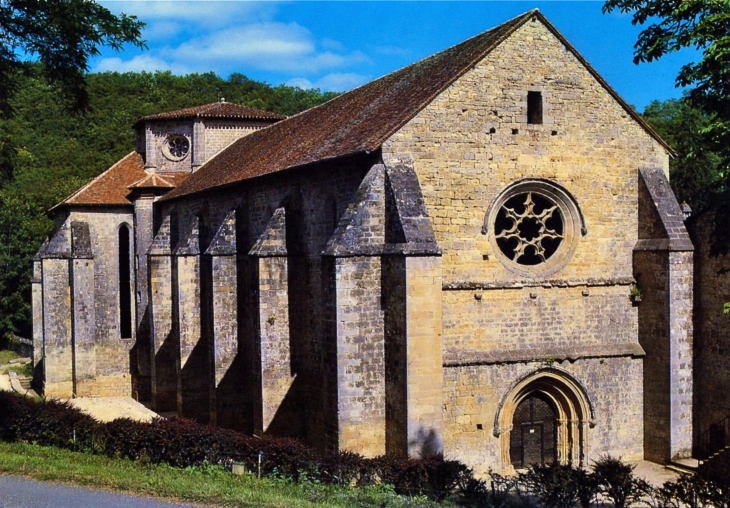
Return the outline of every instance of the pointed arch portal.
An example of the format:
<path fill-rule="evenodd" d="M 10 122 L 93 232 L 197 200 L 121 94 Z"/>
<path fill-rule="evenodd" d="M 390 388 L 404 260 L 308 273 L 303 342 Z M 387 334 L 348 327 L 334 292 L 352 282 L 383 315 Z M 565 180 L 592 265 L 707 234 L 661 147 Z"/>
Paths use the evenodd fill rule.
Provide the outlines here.
<path fill-rule="evenodd" d="M 543 464 L 557 461 L 562 464 L 583 465 L 588 436 L 587 429 L 595 424 L 593 408 L 583 386 L 567 372 L 551 368 L 534 372 L 516 383 L 502 401 L 495 420 L 495 436 L 500 437 L 500 447 L 503 469 L 508 472 L 537 463 Z"/>

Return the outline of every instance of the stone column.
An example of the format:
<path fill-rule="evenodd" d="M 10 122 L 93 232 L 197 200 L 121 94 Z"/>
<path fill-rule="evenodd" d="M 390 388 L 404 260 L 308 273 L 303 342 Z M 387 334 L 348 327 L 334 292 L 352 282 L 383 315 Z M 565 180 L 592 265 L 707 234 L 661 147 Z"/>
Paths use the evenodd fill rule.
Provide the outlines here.
<path fill-rule="evenodd" d="M 442 284 L 441 257 L 422 256 L 424 257 L 406 257 L 407 361 L 407 418 L 408 452 L 409 456 L 419 457 L 427 454 L 442 453 L 443 449 L 443 372 L 442 349 L 442 305 L 441 296 Z"/>
<path fill-rule="evenodd" d="M 377 456 L 385 453 L 386 414 L 385 405 L 384 317 L 381 302 L 381 258 L 377 256 L 356 256 L 335 258 L 336 344 L 338 434 L 338 449 L 351 450 L 366 456 Z"/>
<path fill-rule="evenodd" d="M 638 308 L 639 322 L 639 340 L 646 353 L 644 364 L 644 450 L 646 459 L 661 463 L 679 458 L 690 457 L 692 452 L 692 410 L 693 388 L 692 359 L 693 326 L 692 322 L 693 302 L 693 247 L 684 225 L 684 216 L 673 194 L 666 176 L 660 168 L 641 168 L 639 182 L 639 239 L 633 251 L 634 274 L 643 298 Z"/>
<path fill-rule="evenodd" d="M 195 121 L 193 126 L 192 167 L 192 171 L 195 172 L 199 167 L 205 163 L 205 124 L 201 119 Z"/>
<path fill-rule="evenodd" d="M 43 375 L 42 371 L 43 367 L 42 361 L 44 352 L 43 341 L 43 292 L 42 261 L 38 255 L 33 262 L 32 291 L 32 307 L 33 329 L 33 358 L 34 380 L 42 379 Z M 40 386 L 36 389 L 43 391 Z"/>
<path fill-rule="evenodd" d="M 176 284 L 173 289 L 175 293 L 174 299 L 177 305 L 177 312 L 179 335 L 179 363 L 180 375 L 178 379 L 178 412 L 183 416 L 207 423 L 210 415 L 209 356 L 208 347 L 202 338 L 201 317 L 201 259 L 199 247 L 199 219 L 194 217 L 187 232 L 175 251 L 175 260 Z"/>
<path fill-rule="evenodd" d="M 670 452 L 672 458 L 686 458 L 692 456 L 693 416 L 693 363 L 692 359 L 693 343 L 693 252 L 669 252 L 669 286 L 670 290 L 669 301 L 670 357 L 670 381 L 671 447 Z"/>
<path fill-rule="evenodd" d="M 258 322 L 254 348 L 257 391 L 254 404 L 254 431 L 258 436 L 270 430 L 275 418 L 285 422 L 296 416 L 288 413 L 288 408 L 282 406 L 294 380 L 291 368 L 291 355 L 289 323 L 288 266 L 287 260 L 285 210 L 279 207 L 270 220 L 264 233 L 257 241 L 249 254 L 256 264 L 256 301 Z"/>
<path fill-rule="evenodd" d="M 150 374 L 151 382 L 153 407 L 156 412 L 168 412 L 177 410 L 177 387 L 178 383 L 177 352 L 178 348 L 176 323 L 173 319 L 173 263 L 170 245 L 170 215 L 164 218 L 148 253 L 149 281 L 148 285 L 149 297 L 150 342 L 151 350 Z"/>
<path fill-rule="evenodd" d="M 144 128 L 145 134 L 145 161 L 144 168 L 146 171 L 153 172 L 157 169 L 157 146 L 156 146 L 154 133 L 152 127 L 149 123 L 146 123 Z"/>
<path fill-rule="evenodd" d="M 48 397 L 69 398 L 73 395 L 73 359 L 72 336 L 72 310 L 70 276 L 70 263 L 68 258 L 44 258 L 42 262 L 43 280 L 42 286 L 44 319 L 43 326 L 45 360 L 44 358 L 45 376 L 44 395 Z"/>
<path fill-rule="evenodd" d="M 213 380 L 214 386 L 210 420 L 212 424 L 217 423 L 217 412 L 218 404 L 227 404 L 225 395 L 221 394 L 222 400 L 218 401 L 218 390 L 234 360 L 238 351 L 238 278 L 236 232 L 236 217 L 235 212 L 230 212 L 216 234 L 205 254 L 211 257 L 212 317 L 212 342 L 214 369 Z M 239 386 L 238 390 L 244 389 Z"/>
<path fill-rule="evenodd" d="M 72 292 L 72 310 L 73 364 L 74 394 L 79 397 L 95 393 L 96 370 L 95 317 L 95 298 L 94 265 L 88 223 L 71 221 L 71 233 L 73 258 L 70 262 L 71 271 L 70 275 Z"/>
<path fill-rule="evenodd" d="M 405 454 L 416 457 L 443 452 L 443 367 L 441 337 L 441 258 L 436 256 L 408 256 L 392 255 L 384 257 L 383 286 L 385 298 L 385 352 L 386 374 L 387 440 L 387 454 Z"/>

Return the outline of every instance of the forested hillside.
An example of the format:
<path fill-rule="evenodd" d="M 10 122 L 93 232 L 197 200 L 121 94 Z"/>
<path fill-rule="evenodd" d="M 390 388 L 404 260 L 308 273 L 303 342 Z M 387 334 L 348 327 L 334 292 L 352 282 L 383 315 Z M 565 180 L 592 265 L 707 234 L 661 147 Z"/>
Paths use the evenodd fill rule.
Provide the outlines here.
<path fill-rule="evenodd" d="M 228 101 L 287 115 L 291 115 L 332 98 L 337 94 L 294 88 L 282 85 L 274 87 L 251 80 L 238 73 L 224 80 L 212 73 L 176 76 L 168 72 L 144 73 L 102 73 L 88 75 L 89 109 L 83 112 L 73 112 L 70 104 L 43 79 L 38 68 L 32 69 L 20 78 L 20 86 L 12 101 L 13 114 L 10 119 L 0 122 L 0 339 L 13 332 L 25 337 L 31 337 L 30 304 L 30 283 L 33 256 L 53 225 L 47 210 L 82 185 L 106 169 L 117 160 L 135 148 L 135 136 L 131 126 L 140 116 L 218 101 L 222 97 Z"/>

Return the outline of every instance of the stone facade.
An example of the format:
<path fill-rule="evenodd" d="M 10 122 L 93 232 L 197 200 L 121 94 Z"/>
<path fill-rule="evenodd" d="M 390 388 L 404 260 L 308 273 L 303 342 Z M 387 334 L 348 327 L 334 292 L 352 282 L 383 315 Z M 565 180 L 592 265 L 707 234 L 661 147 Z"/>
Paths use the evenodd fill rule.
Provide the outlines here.
<path fill-rule="evenodd" d="M 157 409 L 248 432 L 299 437 L 321 450 L 350 450 L 366 455 L 443 453 L 481 471 L 509 471 L 531 460 L 585 464 L 604 453 L 663 461 L 690 455 L 692 444 L 692 248 L 667 181 L 669 150 L 537 11 L 528 13 L 472 40 L 249 137 L 253 120 L 163 114 L 137 124 L 146 178 L 131 186 L 125 213 L 100 212 L 67 203 L 56 231 L 42 248 L 34 277 L 34 341 L 45 350 L 36 360 L 48 394 L 106 393 L 110 386 L 148 401 Z M 358 95 L 376 91 L 387 98 L 389 80 L 405 75 L 417 89 L 431 93 L 414 111 L 383 111 L 383 118 L 403 117 L 398 125 L 374 137 L 357 128 L 316 120 L 325 113 L 355 123 Z M 134 225 L 132 276 L 134 333 L 130 339 L 119 334 L 123 295 L 112 282 L 120 270 L 119 226 Z M 420 66 L 449 61 L 453 79 L 433 85 L 418 80 Z M 159 147 L 172 134 L 190 138 L 190 154 L 172 162 Z M 536 399 L 548 408 L 548 420 L 521 421 L 516 415 Z M 234 155 L 258 149 L 264 164 L 256 175 L 242 171 L 252 163 Z M 278 158 L 298 157 L 299 163 L 274 171 Z M 331 128 L 328 139 L 316 143 L 306 138 L 309 127 L 314 137 Z M 173 182 L 166 174 L 188 172 L 189 180 Z M 383 106 L 363 99 L 362 114 Z M 633 287 L 640 287 L 644 302 L 631 301 Z M 283 153 L 272 147 L 282 139 L 292 143 Z M 353 145 L 329 156 L 309 154 Z M 467 61 L 480 43 L 479 60 Z"/>
<path fill-rule="evenodd" d="M 692 218 L 688 222 L 691 235 L 696 247 L 694 259 L 695 273 L 695 284 L 702 290 L 695 293 L 695 303 L 694 324 L 695 331 L 694 352 L 694 381 L 703 389 L 694 393 L 695 415 L 694 423 L 698 439 L 710 439 L 715 432 L 712 428 L 730 415 L 730 401 L 727 395 L 730 391 L 730 328 L 728 324 L 729 316 L 724 314 L 724 304 L 730 301 L 730 260 L 728 256 L 711 256 L 711 240 L 713 236 L 713 213 L 718 213 L 711 211 Z M 730 462 L 727 451 L 724 460 L 726 470 Z"/>

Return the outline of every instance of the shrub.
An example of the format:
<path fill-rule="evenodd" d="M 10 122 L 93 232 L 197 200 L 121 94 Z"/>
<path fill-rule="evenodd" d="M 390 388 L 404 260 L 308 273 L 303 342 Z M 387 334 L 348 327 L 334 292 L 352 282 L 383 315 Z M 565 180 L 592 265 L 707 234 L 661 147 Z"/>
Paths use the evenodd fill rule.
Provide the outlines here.
<path fill-rule="evenodd" d="M 662 502 L 662 506 L 668 506 L 694 508 L 730 508 L 730 484 L 725 484 L 714 482 L 698 474 L 696 475 L 683 475 L 675 482 L 665 482 L 657 493 Z"/>
<path fill-rule="evenodd" d="M 564 465 L 554 462 L 548 465 L 531 465 L 527 472 L 519 474 L 519 479 L 540 502 L 543 506 L 551 508 L 572 508 L 579 499 L 579 481 L 576 469 L 569 465 Z"/>
<path fill-rule="evenodd" d="M 604 455 L 595 462 L 593 466 L 594 474 L 598 485 L 599 491 L 611 500 L 615 508 L 625 508 L 635 502 L 640 500 L 649 489 L 648 485 L 644 480 L 636 478 L 633 474 L 634 466 L 623 463 L 620 458 L 615 458 L 609 455 Z"/>
<path fill-rule="evenodd" d="M 233 462 L 244 463 L 247 470 L 297 480 L 301 477 L 326 483 L 368 485 L 383 483 L 392 485 L 398 494 L 425 495 L 441 500 L 451 494 L 459 482 L 468 481 L 472 472 L 460 462 L 445 460 L 439 455 L 416 460 L 403 457 L 382 457 L 366 459 L 354 453 L 342 452 L 319 457 L 313 450 L 295 439 L 267 437 L 260 439 L 230 430 L 203 425 L 183 418 L 157 419 L 147 423 L 122 418 L 108 423 L 101 423 L 66 403 L 51 401 L 37 402 L 10 392 L 0 392 L 0 439 L 7 441 L 22 441 L 102 454 L 183 468 L 210 464 L 230 467 Z"/>
<path fill-rule="evenodd" d="M 50 400 L 51 401 L 37 402 L 22 396 L 8 392 L 0 392 L 0 438 L 6 441 L 22 441 L 63 448 L 82 451 L 97 451 L 98 442 L 103 442 L 99 435 L 103 433 L 103 425 L 90 416 L 72 407 L 67 403 Z"/>

